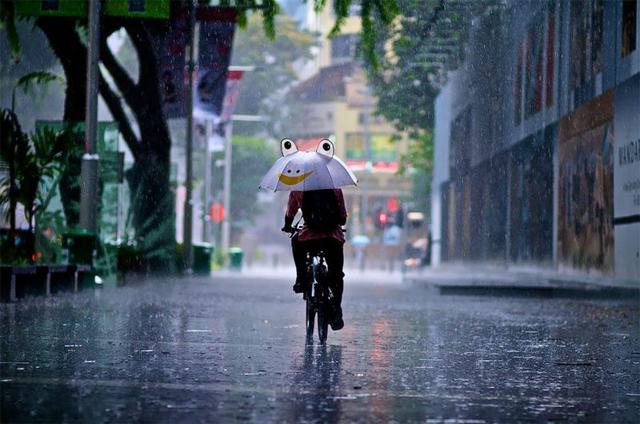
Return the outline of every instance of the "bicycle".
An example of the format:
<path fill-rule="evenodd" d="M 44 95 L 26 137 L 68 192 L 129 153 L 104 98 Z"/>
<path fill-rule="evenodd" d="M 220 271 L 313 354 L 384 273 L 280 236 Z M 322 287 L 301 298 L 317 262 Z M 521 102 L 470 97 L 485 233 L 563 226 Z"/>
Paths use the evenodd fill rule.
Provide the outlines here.
<path fill-rule="evenodd" d="M 302 297 L 306 302 L 305 314 L 306 334 L 307 343 L 312 343 L 316 317 L 317 319 L 317 330 L 319 342 L 325 345 L 327 338 L 329 325 L 332 315 L 333 295 L 328 285 L 327 277 L 328 271 L 324 250 L 319 249 L 307 252 L 305 261 L 306 281 L 306 287 Z M 290 231 L 290 238 L 294 237 L 297 232 L 303 227 L 297 226 Z"/>

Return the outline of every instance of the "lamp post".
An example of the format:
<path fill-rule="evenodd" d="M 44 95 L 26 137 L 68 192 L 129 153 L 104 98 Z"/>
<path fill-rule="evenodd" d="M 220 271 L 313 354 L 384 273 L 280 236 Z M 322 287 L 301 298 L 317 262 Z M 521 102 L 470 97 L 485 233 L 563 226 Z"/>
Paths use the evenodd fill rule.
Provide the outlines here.
<path fill-rule="evenodd" d="M 363 119 L 364 141 L 364 157 L 365 165 L 362 188 L 360 211 L 360 221 L 363 234 L 366 232 L 366 219 L 369 213 L 368 208 L 369 175 L 371 171 L 371 157 L 370 134 L 369 124 L 370 114 L 370 90 L 369 86 L 365 86 L 360 92 L 365 95 Z"/>
<path fill-rule="evenodd" d="M 80 228 L 95 233 L 97 229 L 97 202 L 98 168 L 99 158 L 97 152 L 97 115 L 98 81 L 99 41 L 101 1 L 90 1 L 89 6 L 89 35 L 87 55 L 87 75 L 85 141 L 84 152 L 81 165 Z"/>
<path fill-rule="evenodd" d="M 190 1 L 190 40 L 189 44 L 188 73 L 187 111 L 186 134 L 185 153 L 186 171 L 183 231 L 184 266 L 187 273 L 191 273 L 193 260 L 192 243 L 192 217 L 193 209 L 192 192 L 193 178 L 192 161 L 193 139 L 193 72 L 195 68 L 195 58 L 196 42 L 197 38 L 195 33 L 196 29 L 196 7 L 193 1 Z"/>

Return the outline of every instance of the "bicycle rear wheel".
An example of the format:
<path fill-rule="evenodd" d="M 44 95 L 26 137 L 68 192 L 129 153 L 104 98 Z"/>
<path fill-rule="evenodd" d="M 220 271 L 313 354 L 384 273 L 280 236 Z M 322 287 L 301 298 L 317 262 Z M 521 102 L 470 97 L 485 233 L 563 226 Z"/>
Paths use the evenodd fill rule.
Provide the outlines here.
<path fill-rule="evenodd" d="M 314 327 L 315 315 L 316 315 L 310 295 L 306 302 L 306 332 L 307 342 L 312 342 L 313 340 Z"/>
<path fill-rule="evenodd" d="M 320 343 L 322 344 L 326 343 L 328 332 L 329 319 L 329 315 L 327 310 L 326 305 L 322 304 L 318 311 L 318 335 Z"/>

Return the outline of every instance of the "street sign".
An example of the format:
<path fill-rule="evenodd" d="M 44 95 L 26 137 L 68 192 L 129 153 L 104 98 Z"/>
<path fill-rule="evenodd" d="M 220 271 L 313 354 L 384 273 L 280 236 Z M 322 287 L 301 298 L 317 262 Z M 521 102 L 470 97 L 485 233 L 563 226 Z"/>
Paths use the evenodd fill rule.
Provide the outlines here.
<path fill-rule="evenodd" d="M 88 7 L 88 2 L 80 0 L 25 0 L 15 2 L 16 15 L 21 16 L 45 16 L 68 17 L 82 17 L 87 16 Z M 168 19 L 170 16 L 171 0 L 107 0 L 105 6 L 105 14 L 111 16 L 138 18 Z"/>

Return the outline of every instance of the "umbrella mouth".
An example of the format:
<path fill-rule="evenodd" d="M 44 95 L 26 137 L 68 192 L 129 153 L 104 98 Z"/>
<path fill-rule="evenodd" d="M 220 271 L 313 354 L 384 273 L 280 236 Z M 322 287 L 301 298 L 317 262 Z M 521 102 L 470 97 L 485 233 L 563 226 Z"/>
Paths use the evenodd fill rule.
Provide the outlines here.
<path fill-rule="evenodd" d="M 292 186 L 300 183 L 313 173 L 313 171 L 312 171 L 305 173 L 298 176 L 287 176 L 281 173 L 278 173 L 278 178 L 280 182 L 286 185 Z"/>

